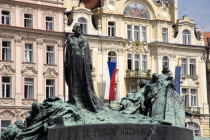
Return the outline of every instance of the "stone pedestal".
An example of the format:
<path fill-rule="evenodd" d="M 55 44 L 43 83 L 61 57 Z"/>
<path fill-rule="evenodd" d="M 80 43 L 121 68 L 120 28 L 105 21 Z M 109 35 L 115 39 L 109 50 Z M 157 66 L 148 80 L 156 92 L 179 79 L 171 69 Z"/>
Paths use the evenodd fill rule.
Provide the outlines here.
<path fill-rule="evenodd" d="M 66 127 L 58 127 L 50 129 L 48 133 L 48 140 L 193 140 L 193 133 L 192 131 L 188 129 L 170 126 L 164 125 L 153 125 L 145 124 L 147 125 L 131 124 L 94 124 L 92 125 L 82 125 Z"/>

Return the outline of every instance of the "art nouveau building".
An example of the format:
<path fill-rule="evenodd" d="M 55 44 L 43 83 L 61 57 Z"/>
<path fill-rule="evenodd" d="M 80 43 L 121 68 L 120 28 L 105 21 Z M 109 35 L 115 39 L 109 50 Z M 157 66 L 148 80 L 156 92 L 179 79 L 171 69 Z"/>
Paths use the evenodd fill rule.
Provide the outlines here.
<path fill-rule="evenodd" d="M 88 39 L 90 45 L 94 69 L 93 74 L 95 89 L 100 99 L 103 100 L 104 93 L 107 74 L 107 61 L 113 61 L 117 63 L 116 91 L 115 99 L 118 103 L 128 92 L 136 92 L 138 89 L 138 81 L 141 79 L 151 79 L 151 74 L 156 73 L 160 74 L 164 65 L 171 69 L 171 73 L 174 77 L 176 66 L 182 66 L 181 77 L 181 95 L 185 98 L 186 110 L 187 114 L 186 119 L 186 127 L 190 128 L 194 130 L 195 135 L 209 136 L 209 106 L 207 100 L 206 67 L 206 57 L 207 51 L 203 41 L 203 32 L 197 32 L 194 22 L 186 16 L 178 20 L 177 0 L 164 1 L 144 0 L 82 0 L 81 2 L 73 0 L 65 0 L 64 5 L 67 9 L 65 20 L 65 32 L 72 33 L 73 24 L 80 22 L 84 33 Z"/>
<path fill-rule="evenodd" d="M 5 1 L 0 1 L 0 89 L 0 127 L 1 125 L 0 134 L 9 123 L 13 123 L 18 119 L 24 119 L 31 108 L 32 103 L 36 101 L 41 102 L 47 97 L 56 95 L 63 99 L 63 87 L 64 83 L 63 72 L 63 46 L 65 39 L 63 21 L 63 14 L 65 10 L 63 7 L 63 0 L 53 0 L 49 1 L 45 0 L 22 0 L 7 0 Z"/>

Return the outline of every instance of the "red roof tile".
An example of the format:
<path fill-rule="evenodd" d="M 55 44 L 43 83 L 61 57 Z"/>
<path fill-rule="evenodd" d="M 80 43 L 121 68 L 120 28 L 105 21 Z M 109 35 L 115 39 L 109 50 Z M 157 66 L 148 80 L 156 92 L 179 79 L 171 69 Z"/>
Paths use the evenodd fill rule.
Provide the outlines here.
<path fill-rule="evenodd" d="M 207 38 L 210 38 L 210 32 L 204 32 L 204 36 L 205 46 L 208 46 Z"/>
<path fill-rule="evenodd" d="M 101 0 L 81 0 L 81 2 L 83 2 L 86 8 L 91 9 L 101 6 Z"/>

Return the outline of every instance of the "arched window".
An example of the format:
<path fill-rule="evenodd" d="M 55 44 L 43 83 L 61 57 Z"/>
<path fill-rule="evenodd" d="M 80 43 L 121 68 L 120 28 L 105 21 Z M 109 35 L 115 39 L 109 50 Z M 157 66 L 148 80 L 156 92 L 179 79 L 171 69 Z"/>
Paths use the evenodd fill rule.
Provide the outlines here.
<path fill-rule="evenodd" d="M 169 60 L 167 56 L 164 56 L 162 60 L 163 66 L 163 68 L 166 67 L 169 69 Z"/>
<path fill-rule="evenodd" d="M 110 51 L 108 54 L 108 61 L 111 62 L 115 62 L 116 64 L 117 60 L 116 57 L 116 53 L 114 51 Z"/>
<path fill-rule="evenodd" d="M 201 136 L 200 130 L 200 126 L 196 123 L 192 122 L 188 122 L 185 124 L 186 128 L 193 130 L 194 135 L 197 136 Z"/>
<path fill-rule="evenodd" d="M 85 18 L 79 18 L 78 21 L 78 23 L 80 23 L 82 29 L 82 33 L 85 34 L 87 34 L 87 22 Z"/>
<path fill-rule="evenodd" d="M 183 44 L 188 45 L 190 44 L 190 32 L 188 30 L 184 30 L 182 34 L 183 36 Z"/>

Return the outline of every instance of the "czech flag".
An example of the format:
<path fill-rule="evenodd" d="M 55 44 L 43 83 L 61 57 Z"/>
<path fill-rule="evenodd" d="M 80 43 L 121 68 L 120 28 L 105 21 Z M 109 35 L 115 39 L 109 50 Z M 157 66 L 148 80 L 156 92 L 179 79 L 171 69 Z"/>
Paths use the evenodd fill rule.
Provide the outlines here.
<path fill-rule="evenodd" d="M 106 87 L 105 92 L 104 99 L 109 100 L 114 100 L 115 95 L 114 94 L 115 84 L 116 68 L 116 63 L 112 62 L 107 62 L 108 70 L 107 68 L 108 73 L 106 83 Z"/>

